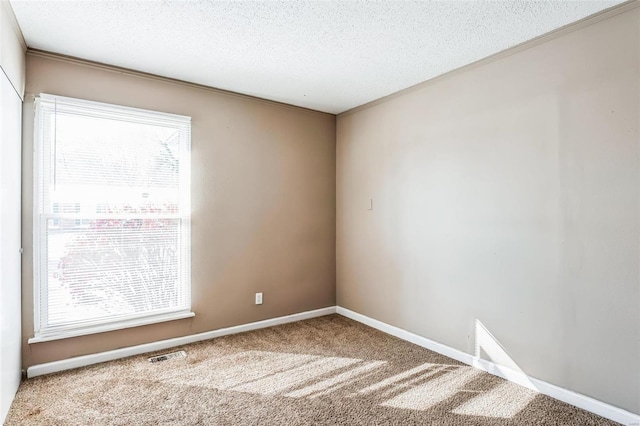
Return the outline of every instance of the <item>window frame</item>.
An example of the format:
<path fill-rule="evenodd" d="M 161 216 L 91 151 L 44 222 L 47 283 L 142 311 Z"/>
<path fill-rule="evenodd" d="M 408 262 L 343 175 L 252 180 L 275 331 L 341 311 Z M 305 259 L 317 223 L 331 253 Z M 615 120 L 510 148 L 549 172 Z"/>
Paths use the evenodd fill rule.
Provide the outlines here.
<path fill-rule="evenodd" d="M 34 107 L 35 113 L 33 139 L 33 216 L 33 301 L 34 335 L 27 343 L 36 343 L 104 332 L 174 320 L 195 317 L 191 309 L 191 220 L 190 201 L 191 181 L 190 161 L 191 149 L 191 117 L 168 113 L 41 93 L 35 97 Z M 56 111 L 46 110 L 51 102 L 63 104 L 84 111 L 86 116 L 106 118 L 110 115 L 115 117 L 126 118 L 135 123 L 171 125 L 180 130 L 184 150 L 180 149 L 180 164 L 179 213 L 173 216 L 180 220 L 179 279 L 187 281 L 182 287 L 182 296 L 186 298 L 187 306 L 179 309 L 169 309 L 152 313 L 124 315 L 113 318 L 86 320 L 80 323 L 66 324 L 46 327 L 48 299 L 42 298 L 48 295 L 48 278 L 42 276 L 48 273 L 47 256 L 47 222 L 52 214 L 43 212 L 43 183 L 46 170 L 42 161 L 51 161 L 51 143 L 44 140 L 46 133 L 44 129 L 44 114 L 56 115 Z M 52 213 L 62 217 L 64 213 Z"/>

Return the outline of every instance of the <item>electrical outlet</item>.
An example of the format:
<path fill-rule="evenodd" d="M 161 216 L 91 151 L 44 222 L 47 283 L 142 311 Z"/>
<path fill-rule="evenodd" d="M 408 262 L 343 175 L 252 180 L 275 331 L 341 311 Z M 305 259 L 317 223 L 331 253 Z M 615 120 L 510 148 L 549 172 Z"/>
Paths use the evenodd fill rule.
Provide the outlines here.
<path fill-rule="evenodd" d="M 255 304 L 257 305 L 261 305 L 263 302 L 263 293 L 260 292 L 255 294 Z"/>

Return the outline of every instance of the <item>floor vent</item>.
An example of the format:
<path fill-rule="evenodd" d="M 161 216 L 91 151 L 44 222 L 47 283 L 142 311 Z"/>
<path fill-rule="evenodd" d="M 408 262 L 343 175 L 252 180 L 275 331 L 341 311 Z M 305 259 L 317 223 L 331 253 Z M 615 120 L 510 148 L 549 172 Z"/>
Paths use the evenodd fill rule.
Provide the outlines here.
<path fill-rule="evenodd" d="M 168 360 L 178 358 L 185 358 L 186 356 L 186 352 L 184 351 L 177 351 L 179 352 L 174 352 L 160 355 L 149 358 L 148 359 L 149 362 L 154 363 Z"/>

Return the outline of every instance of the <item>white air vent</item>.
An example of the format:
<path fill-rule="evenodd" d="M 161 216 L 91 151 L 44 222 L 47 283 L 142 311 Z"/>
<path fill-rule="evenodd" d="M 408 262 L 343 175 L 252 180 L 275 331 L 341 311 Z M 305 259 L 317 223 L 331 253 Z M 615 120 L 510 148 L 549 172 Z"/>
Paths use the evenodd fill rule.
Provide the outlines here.
<path fill-rule="evenodd" d="M 164 354 L 152 357 L 148 359 L 149 362 L 154 363 L 168 360 L 178 358 L 185 358 L 186 356 L 186 352 L 184 351 L 177 351 L 179 352 L 174 352 L 166 354 Z"/>

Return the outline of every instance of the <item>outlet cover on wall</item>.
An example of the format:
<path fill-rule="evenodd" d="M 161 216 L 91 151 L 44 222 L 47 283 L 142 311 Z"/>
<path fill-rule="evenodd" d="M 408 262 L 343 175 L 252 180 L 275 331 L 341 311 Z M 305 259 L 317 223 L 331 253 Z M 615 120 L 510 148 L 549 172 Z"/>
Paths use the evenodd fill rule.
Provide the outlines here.
<path fill-rule="evenodd" d="M 257 305 L 261 305 L 263 302 L 263 293 L 260 292 L 255 294 L 255 304 Z"/>

